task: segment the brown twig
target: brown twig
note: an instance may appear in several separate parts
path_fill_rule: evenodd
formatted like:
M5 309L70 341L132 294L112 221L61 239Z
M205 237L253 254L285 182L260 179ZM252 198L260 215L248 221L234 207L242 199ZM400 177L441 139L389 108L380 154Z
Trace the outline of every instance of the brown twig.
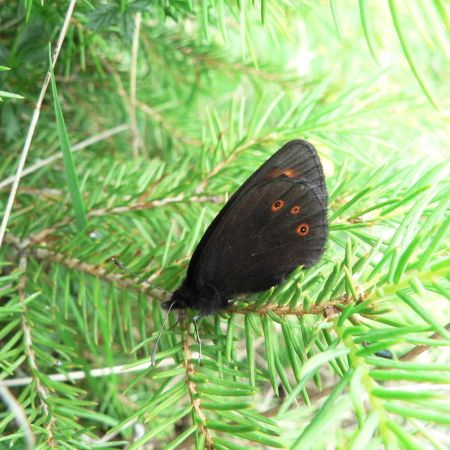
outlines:
M226 312L237 314L251 314L266 315L270 312L280 316L284 316L288 315L293 316L302 316L310 314L323 314L330 310L330 308L334 310L341 306L347 305L355 301L353 297L347 296L343 296L343 297L320 304L314 305L307 309L302 306L297 306L293 308L288 306L279 306L275 304L268 304L263 306L253 305L242 308L229 308Z
M84 262L77 258L72 258L60 253L55 252L46 248L34 248L32 241L26 240L22 241L9 233L6 238L7 242L15 247L22 252L25 248L37 259L43 261L60 264L70 269L96 277L126 289L132 289L137 292L144 293L154 298L161 298L167 294L162 289L152 288L144 281L133 279L123 277L121 274L110 272L102 265L95 265ZM111 261L111 268L113 263Z
M157 207L163 206L174 203L179 203L185 201L196 203L223 203L226 197L222 196L187 196L183 194L176 195L178 196L164 198L162 199L145 202L140 202L130 205L121 206L109 208L104 208L91 211L88 215L88 217L102 216L109 214L118 214L127 212L151 209Z
M199 147L202 145L202 141L188 136L184 133L179 130L173 125L169 122L158 112L153 108L146 104L138 100L137 105L142 112L143 112L156 122L160 124L162 128L166 130L166 132L172 136L180 142L197 147Z
M183 194L180 194L176 196L144 202L138 202L128 205L105 208L101 208L93 210L88 213L88 217L96 217L111 214L120 214L134 211L138 211L150 209L174 203L186 202L201 203L215 203L222 204L225 200L225 196L200 196L196 195L192 196L187 196ZM66 218L43 230L30 236L29 240L34 243L44 242L47 237L55 232L62 227L67 225L73 221L73 217L66 217Z
M421 354L429 349L429 346L423 345L417 345L410 350L399 358L402 361L409 361L414 359ZM437 332L430 336L431 339L438 339L436 340L442 339L442 335ZM444 327L448 330L450 330L450 323L449 323Z
M200 420L198 427L200 431L205 437L205 448L208 450L214 449L212 437L207 426L207 420L202 408L200 399L197 395L196 385L194 381L192 381L192 377L195 373L194 367L191 361L192 355L189 346L190 335L187 329L189 325L186 321L186 328L183 339L184 361L184 365L186 372L186 381L191 403L196 415Z
M237 157L240 153L256 144L262 144L267 142L276 140L277 136L277 132L273 132L261 137L250 139L246 143L239 146L227 157L217 164L198 186L196 190L197 193L203 193L209 181L212 178Z
M60 264L70 269L85 273L94 277L99 278L127 289L131 289L147 295L152 299L159 298L157 299L164 298L168 295L164 290L150 287L145 281L134 279L126 278L119 274L108 272L105 266L88 264L77 258L70 258L65 255L56 253L46 249L41 248L31 249L31 253L38 259Z

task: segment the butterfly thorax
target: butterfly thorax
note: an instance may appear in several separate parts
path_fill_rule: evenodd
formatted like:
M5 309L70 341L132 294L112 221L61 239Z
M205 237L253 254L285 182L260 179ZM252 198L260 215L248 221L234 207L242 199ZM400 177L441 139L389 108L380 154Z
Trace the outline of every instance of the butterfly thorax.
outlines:
M209 285L198 289L191 287L185 280L181 286L173 292L171 299L163 305L167 308L172 304L172 308L179 309L191 308L199 311L201 315L206 315L213 314L228 307L228 299L222 296L214 287Z

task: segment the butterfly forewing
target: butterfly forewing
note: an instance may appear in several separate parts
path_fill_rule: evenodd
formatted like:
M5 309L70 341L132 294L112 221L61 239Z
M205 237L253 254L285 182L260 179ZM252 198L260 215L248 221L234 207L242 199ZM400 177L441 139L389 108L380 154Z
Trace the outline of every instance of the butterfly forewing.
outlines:
M200 274L203 266L199 260L207 252L207 248L211 238L220 222L229 214L236 214L233 206L236 200L241 197L248 191L259 185L264 184L271 180L287 178L292 180L305 181L312 188L323 203L327 204L327 192L322 167L315 148L309 142L302 140L294 140L287 143L282 147L245 181L235 193L230 198L209 226L195 250L190 262L187 275L187 280L193 284Z
M325 247L327 236L327 192L321 164L314 147L306 141L296 140L287 143L242 184L225 205L208 228L197 247L190 262L186 279L174 293L171 301L165 304L178 308L190 307L198 310L203 314L210 314L226 307L228 299L241 294L259 292L279 283L298 266L308 267L318 261Z

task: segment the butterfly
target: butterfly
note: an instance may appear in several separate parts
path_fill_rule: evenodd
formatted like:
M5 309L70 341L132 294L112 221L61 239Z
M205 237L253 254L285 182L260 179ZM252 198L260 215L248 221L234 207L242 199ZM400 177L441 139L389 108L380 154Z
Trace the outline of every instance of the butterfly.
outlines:
M189 264L186 277L181 285L162 306L168 310L189 308L199 311L200 316L214 314L227 308L232 299L243 294L250 294L263 291L282 282L293 270L300 266L307 268L318 262L325 248L328 234L327 211L328 198L323 169L316 150L308 141L294 140L287 143L254 172L229 199L207 229L195 250Z

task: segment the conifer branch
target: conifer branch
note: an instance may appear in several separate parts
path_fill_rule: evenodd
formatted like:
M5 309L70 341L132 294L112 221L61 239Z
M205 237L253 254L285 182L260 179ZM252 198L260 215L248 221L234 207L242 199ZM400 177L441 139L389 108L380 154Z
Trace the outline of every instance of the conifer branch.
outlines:
M184 133L180 132L177 128L164 118L163 115L158 112L153 108L136 98L135 101L135 105L142 111L156 122L170 135L174 137L176 141L182 142L189 145L200 146L202 141L192 138L191 138ZM130 103L124 86L121 78L119 74L106 59L102 58L101 59L104 66L112 76L116 82L119 94L122 98L126 105ZM129 110L132 106L127 106ZM145 41L145 36L142 37Z
M195 42L189 41L183 41L183 38L178 34L173 34L168 37L171 45L170 49L175 48L187 58L194 60L197 64L201 64L207 66L209 70L224 71L231 74L240 73L279 85L286 89L297 91L304 91L304 84L299 84L294 73L292 79L288 79L280 75L280 72L271 72L263 69L250 63L248 64L235 60L230 61L229 59L221 58L214 47L212 45L206 48L199 49L195 47ZM153 42L147 38L143 37L146 44L154 49Z
M241 308L230 308L226 310L227 313L238 314L249 314L266 315L270 312L280 316L297 316L325 314L327 317L339 313L339 308L352 303L356 300L350 296L344 295L337 299L329 301L325 303L320 303L312 306L306 309L302 306L291 307L287 306L279 306L276 304L268 304L263 306L253 305Z
M160 199L157 199L146 202L138 202L134 204L114 207L110 208L103 208L94 210L87 216L92 217L102 216L112 214L118 214L151 209L164 206L175 203L187 202L190 203L216 203L220 204L224 202L225 197L221 195L216 196L198 195L190 195L180 194L173 197L168 197Z
M93 135L73 145L71 149L73 153L78 152L96 143L100 142L125 131L129 128L128 124L122 124L106 130L96 135ZM30 166L24 169L21 175L22 178L38 170L47 166L63 157L62 151L61 153L60 151L48 157L38 161ZM14 182L15 176L11 176L4 179L0 182L0 190Z
M265 144L269 142L276 141L278 132L274 132L258 137L252 138L240 145L235 148L232 153L225 158L220 162L212 169L198 186L196 190L197 193L201 193L205 191L210 179L216 175L232 162L239 154L257 144Z
M28 361L31 371L33 380L35 384L37 393L40 399L40 404L44 413L47 422L45 426L45 429L47 433L47 444L52 448L57 448L57 444L53 431L56 424L54 415L51 412L49 408L49 393L47 389L42 383L38 375L40 371L36 359L36 355L33 346L32 329L27 317L26 292L27 274L26 276L27 258L27 252L25 251L20 255L19 266L21 274L18 286L19 297L22 310L21 315L21 320L24 337L25 352L28 357Z
M36 258L41 261L59 264L69 269L101 279L126 289L133 289L134 291L147 294L151 298L162 298L166 294L162 290L155 288L149 289L149 286L139 280L126 278L116 273L110 273L105 266L99 265L95 265L84 262L77 258L69 257L63 254L54 252L44 248L37 248L29 247L30 253ZM16 243L18 248L23 248L25 244L20 242ZM11 241L11 235L8 235L9 241Z
M199 147L203 144L200 140L190 137L186 134L181 132L176 126L172 124L160 113L156 109L151 107L147 104L141 101L137 100L137 105L141 111L148 115L151 119L160 124L163 129L177 141L196 147Z
M145 202L138 201L138 202L132 204L121 206L116 206L108 208L102 208L91 210L87 215L87 217L97 217L116 214L123 214L135 211L147 210L172 204L184 202L193 203L213 203L222 204L225 200L225 196L188 195L180 194L176 196L153 200ZM33 234L29 238L30 242L37 243L43 242L52 234L56 232L61 228L73 222L74 219L70 216L67 216L66 218L45 229Z
M73 258L63 254L55 252L47 248L34 248L31 244L28 248L32 255L39 260L60 264L65 267L95 277L99 278L126 289L130 289L147 295L150 300L165 298L167 294L166 292L156 288L151 288L138 280L127 278L117 273L110 273L104 265L94 265L84 262L77 258ZM271 312L281 316L299 316L321 314L335 314L338 310L338 306L344 306L353 302L353 298L345 295L337 299L329 301L325 303L314 305L306 310L301 306L292 307L286 306L279 306L275 304L270 304L262 306L253 305L242 308L230 308L225 312L235 314L251 314L266 315ZM9 234L8 241L13 244L19 249L22 249L28 245L27 242L23 242Z

